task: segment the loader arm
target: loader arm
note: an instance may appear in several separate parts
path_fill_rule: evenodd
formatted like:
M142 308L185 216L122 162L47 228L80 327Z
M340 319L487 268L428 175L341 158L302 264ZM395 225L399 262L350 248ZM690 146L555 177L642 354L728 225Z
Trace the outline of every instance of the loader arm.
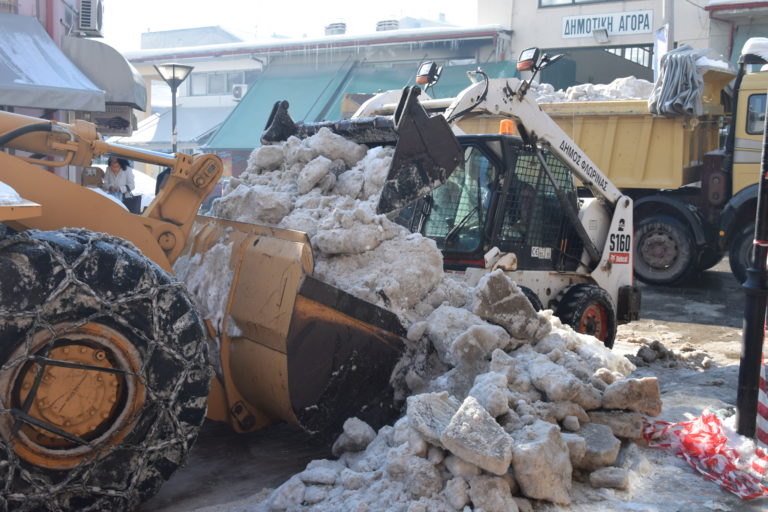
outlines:
M476 83L463 90L446 109L443 115L450 121L466 112L468 116L484 115L503 116L513 119L521 135L532 144L540 142L557 154L581 182L591 190L595 197L602 198L611 205L615 205L623 195L598 167L557 124L554 120L545 113L531 97L526 94L527 83L518 79L490 79L488 85L483 82ZM487 91L484 99L478 101L487 86Z
M30 152L32 156L11 155L0 152L0 181L6 182L26 198L45 207L44 215L7 222L15 229L55 229L65 226L83 227L96 231L111 233L134 243L150 258L168 271L185 246L199 206L215 185L222 173L222 165L217 156L209 155L165 154L104 142L92 124L79 119L72 124L59 123L0 111L0 148ZM67 165L90 166L93 159L106 154L110 154L147 163L170 167L172 171L164 187L146 211L140 216L131 214L109 199L47 171L36 165L52 167ZM54 160L42 159L53 156Z

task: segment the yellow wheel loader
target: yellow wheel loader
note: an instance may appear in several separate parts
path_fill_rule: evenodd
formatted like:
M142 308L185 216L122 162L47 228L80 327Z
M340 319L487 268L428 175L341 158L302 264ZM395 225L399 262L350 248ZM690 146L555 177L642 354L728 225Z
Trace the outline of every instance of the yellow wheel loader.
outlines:
M221 160L212 155L166 155L104 142L90 122L62 124L0 111L0 186L15 193L0 196L0 511L129 510L153 495L170 475L184 463L204 417L229 423L236 432L248 432L282 420L322 434L338 431L346 418L356 416L378 426L398 413L389 379L402 352L404 329L395 315L313 278L313 255L305 233L197 216L198 208L222 174ZM133 215L108 197L56 176L44 167L69 165L90 166L93 158L108 154L172 168L165 186L142 215ZM224 236L231 243L230 283L220 323L201 317L184 286L173 277L173 265L186 246L193 256L210 250ZM445 169L422 158L390 172L420 173L427 180Z

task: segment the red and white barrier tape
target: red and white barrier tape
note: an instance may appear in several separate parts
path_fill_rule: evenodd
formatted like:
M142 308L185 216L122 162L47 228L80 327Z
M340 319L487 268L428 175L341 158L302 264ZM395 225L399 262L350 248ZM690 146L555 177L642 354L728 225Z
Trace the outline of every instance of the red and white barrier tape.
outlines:
M700 417L688 422L674 423L660 421L644 422L643 435L649 446L669 448L705 477L717 483L727 490L744 499L753 499L768 496L768 487L756 476L747 471L751 469L763 477L768 466L768 455L765 450L757 449L755 453L755 461L751 467L745 467L745 462L737 451L727 446L727 438L723 432L719 418L714 414L705 410Z

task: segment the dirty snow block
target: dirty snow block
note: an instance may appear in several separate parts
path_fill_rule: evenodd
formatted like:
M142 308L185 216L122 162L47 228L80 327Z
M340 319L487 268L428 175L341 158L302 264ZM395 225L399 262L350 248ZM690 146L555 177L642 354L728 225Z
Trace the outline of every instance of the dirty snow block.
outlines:
M407 397L407 414L409 425L429 442L441 447L441 436L462 404L453 397L449 396L447 392L428 393Z
M582 436L586 441L586 451L577 466L579 468L592 471L614 464L617 458L622 443L613 434L609 426L593 423L589 423L584 425L578 435Z
M306 165L301 171L297 180L297 186L300 194L305 194L311 190L316 185L330 172L332 161L322 156L318 156Z
M648 377L639 379L629 379L619 380L608 386L603 393L603 408L608 409L626 409L635 411L652 416L658 416L662 411L663 405L660 396L660 390L657 377Z
M354 417L346 420L343 426L343 431L332 446L332 454L337 457L346 452L355 452L364 450L376 436L375 430L363 421Z
M254 150L249 157L248 162L248 170L263 171L272 171L278 169L282 164L285 158L285 156L282 145L264 145Z
M478 402L474 397L467 397L442 434L440 441L446 448L459 457L493 474L502 475L506 473L511 463L513 439Z
M627 470L619 467L606 467L592 472L589 476L589 480L592 487L599 488L627 489L629 482L629 476Z
M470 487L469 493L474 509L482 509L483 512L518 512L518 507L511 494L510 488L508 484L503 478L486 476L484 475L471 478L469 482Z
M457 510L462 510L465 506L469 504L468 484L464 478L454 478L447 481L444 489L443 490L443 495L451 506L452 506Z
M502 326L484 324L486 325L473 325L454 339L449 346L449 351L451 359L457 364L471 364L476 361L490 360L492 352L499 348L503 350L511 346L512 340L506 330Z
M589 417L591 422L609 426L616 437L628 439L638 439L642 438L642 432L643 422L641 413L631 411L609 410L611 411L589 411Z
M468 394L476 398L487 411L496 419L509 411L509 399L508 380L504 374L496 372L488 372L475 377L474 384Z
M561 435L568 448L570 460L573 467L579 467L582 460L586 452L586 442L585 438L577 434L569 433L561 433Z
M299 477L295 475L284 483L273 492L269 500L268 505L270 511L283 511L287 509L297 507L302 504L306 487Z
M518 346L524 340L539 340L551 331L551 325L546 319L535 311L530 303L514 282L499 269L483 276L478 283L475 289L472 311L485 320L504 327L511 336L519 341Z
M386 455L386 473L393 480L402 482L406 491L411 498L427 497L440 492L443 482L439 472L435 466L425 459L408 453L407 445L401 445L390 450Z
M570 492L572 484L572 467L568 447L563 439L557 426L538 419L536 422L522 430L513 449L513 455L512 464L515 477L523 494L528 497L565 505L570 504Z

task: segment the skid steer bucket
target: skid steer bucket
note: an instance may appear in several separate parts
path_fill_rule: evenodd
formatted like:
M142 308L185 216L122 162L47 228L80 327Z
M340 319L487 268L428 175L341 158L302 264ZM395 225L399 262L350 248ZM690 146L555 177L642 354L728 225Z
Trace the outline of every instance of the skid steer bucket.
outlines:
M328 122L308 123L295 123L288 114L288 101L280 101L274 105L261 138L262 143L267 144L286 140L290 135L302 138L311 136L324 127L354 142L371 145L382 145L396 143L395 153L377 207L377 213L387 213L401 208L419 199L435 188L444 183L462 159L462 148L444 117L440 115L430 117L418 100L421 89L415 86L404 88L393 118L377 117Z
M393 419L398 411L390 381L393 371L403 352L405 331L396 315L312 277L313 263L310 245L304 233L199 216L191 251L203 258L218 243L231 248L230 268L232 280L222 322L218 329L220 370L224 393L210 397L214 420L218 409L238 431L247 432L280 421L287 421L314 433L338 433L345 419L355 416L377 427Z

